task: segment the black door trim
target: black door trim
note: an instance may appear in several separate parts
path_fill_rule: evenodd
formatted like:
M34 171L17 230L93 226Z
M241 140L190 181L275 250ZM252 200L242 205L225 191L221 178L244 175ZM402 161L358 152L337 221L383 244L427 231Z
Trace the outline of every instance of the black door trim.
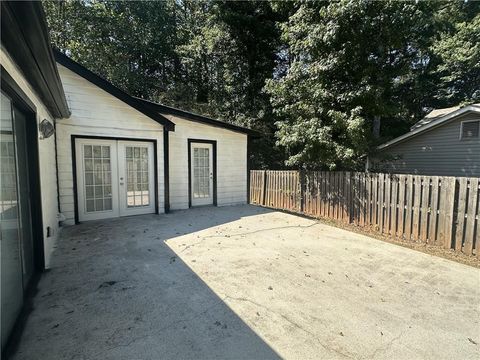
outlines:
M1 69L1 90L9 97L12 102L12 106L16 107L25 114L26 120L26 137L29 155L28 160L28 170L30 193L30 206L33 246L34 273L29 282L24 289L23 304L14 326L11 332L8 336L4 349L2 349L2 357L7 357L14 352L22 334L28 315L32 308L31 302L41 275L45 268L43 218L41 192L38 134L36 107L24 92L2 66Z
M191 191L192 187L191 174L191 143L198 143L211 144L212 146L213 152L212 156L213 168L213 205L217 206L217 140L196 139L188 138L188 145L187 149L188 155L188 188L189 208L192 207L192 198Z
M45 268L43 220L41 192L40 171L38 143L38 133L36 112L36 108L29 98L15 82L2 66L1 90L12 100L12 105L16 106L19 110L23 111L26 117L26 133L28 145L29 156L28 160L30 195L30 200L32 227L34 250L34 263L36 271L42 272Z
M72 165L73 180L74 202L74 212L75 224L79 224L78 203L78 196L76 162L76 139L96 139L101 140L124 141L147 142L153 143L154 151L153 157L154 159L154 186L155 208L155 214L159 214L158 197L158 175L157 144L157 140L155 139L136 138L122 137L94 136L90 135L84 135L72 134L71 137Z

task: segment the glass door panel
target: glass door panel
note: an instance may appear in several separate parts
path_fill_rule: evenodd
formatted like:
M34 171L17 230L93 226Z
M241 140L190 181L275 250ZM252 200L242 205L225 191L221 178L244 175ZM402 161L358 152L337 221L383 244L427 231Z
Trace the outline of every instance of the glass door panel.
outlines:
M114 217L119 216L118 205L117 145L115 140L77 139L76 142L77 168L78 215L80 221L94 220Z
M133 207L150 206L149 174L148 147L127 146L125 147L126 161L126 176L127 198L127 207Z
M91 213L101 211L107 211L112 210L112 176L111 169L110 146L106 145L96 145L84 144L83 147L85 176L85 208L87 213Z
M3 349L9 334L12 329L23 303L23 275L20 240L19 215L18 207L19 203L17 188L17 175L12 106L11 100L1 92L0 146L0 205L1 277L1 343Z
M22 251L23 277L24 288L26 287L34 272L34 253L31 214L31 206L29 178L28 161L26 122L26 118L24 114L14 107L14 124L16 159L18 196L19 206L19 220L21 247Z
M194 152L193 185L193 198L205 198L210 196L210 165L209 160L210 156L209 152L210 148L201 148L195 147Z
M155 211L154 187L154 169L153 144L149 142L118 141L119 175L119 192L120 216L143 214L151 213Z
M191 197L193 206L202 205L208 205L213 204L213 198L212 193L213 191L212 144L195 143L191 143L191 155Z

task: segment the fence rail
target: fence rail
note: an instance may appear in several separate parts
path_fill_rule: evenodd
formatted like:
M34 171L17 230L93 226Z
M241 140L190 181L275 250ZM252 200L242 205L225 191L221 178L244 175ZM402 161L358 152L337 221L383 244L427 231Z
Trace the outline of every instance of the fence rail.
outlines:
M369 228L391 238L440 246L470 255L479 255L480 237L480 222L479 217L480 199L479 178L429 176L351 172L323 172L251 170L250 175L250 203L268 207L302 213L311 217L326 218L345 223Z

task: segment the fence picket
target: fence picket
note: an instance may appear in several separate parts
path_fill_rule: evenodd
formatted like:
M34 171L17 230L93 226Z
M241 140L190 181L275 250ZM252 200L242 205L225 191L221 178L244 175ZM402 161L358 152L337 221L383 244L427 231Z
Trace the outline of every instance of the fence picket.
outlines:
M428 220L429 210L428 212L430 197L430 177L423 177L422 188L422 194L420 214L420 240L423 242L427 242L428 232Z
M385 178L385 174L378 174L379 180L379 210L379 232L382 233L384 232L384 198Z
M398 177L394 176L392 177L391 186L391 203L390 228L390 234L394 237L396 237L397 231L397 214L398 208L397 210L398 192Z
M437 226L437 222L439 214L438 215L439 185L439 176L433 176L432 179L431 192L430 215L430 225L428 239L429 237L429 243L434 244L438 244Z
M420 212L421 190L422 189L421 182L421 177L417 175L418 176L414 176L414 183L413 206L412 229L412 239L416 241L419 239Z
M404 224L405 214L405 196L406 176L404 175L399 175L398 178L399 193L398 198L399 196L398 203L398 223L396 236L400 238L401 239L403 239L404 234L404 230L405 222Z
M445 211L444 219L444 247L449 249L452 248L452 242L454 219L455 191L456 183L455 178L449 177L444 177L445 185L444 213Z
M390 224L391 204L391 176L387 174L385 184L385 218L384 227L385 231L383 231L387 234L390 234Z
M456 228L455 237L455 250L459 252L462 248L465 218L466 211L467 195L468 188L467 186L468 178L462 177L459 181L458 205L457 216Z
M464 247L464 251L466 254L471 255L473 251L474 240L475 222L475 217L476 213L478 192L479 180L478 178L470 178L469 180L470 184L468 200L467 215L466 226ZM477 226L477 233L479 230Z
M375 229L378 229L378 178L378 174L374 174L372 179L373 183L372 182L373 192L373 202L372 206L373 220L372 224Z

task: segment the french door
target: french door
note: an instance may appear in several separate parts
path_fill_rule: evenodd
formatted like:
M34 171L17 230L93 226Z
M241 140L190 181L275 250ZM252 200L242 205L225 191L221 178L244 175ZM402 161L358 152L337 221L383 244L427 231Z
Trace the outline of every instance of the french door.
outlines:
M192 142L190 148L191 170L190 168L191 182L191 202L192 206L210 205L213 204L213 146L209 143L198 143Z
M75 143L76 153L78 212L79 221L84 221L133 215L146 214L155 212L154 169L154 150L152 142L113 140L85 139L76 139Z

